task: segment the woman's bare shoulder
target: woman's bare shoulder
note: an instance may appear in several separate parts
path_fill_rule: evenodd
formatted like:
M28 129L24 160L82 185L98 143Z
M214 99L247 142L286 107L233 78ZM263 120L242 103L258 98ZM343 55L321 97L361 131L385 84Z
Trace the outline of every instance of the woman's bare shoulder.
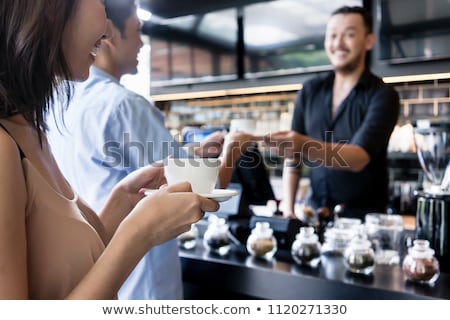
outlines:
M18 147L13 139L4 129L0 128L0 234L0 243L2 243L0 254L0 259L2 266L2 271L0 274L0 299L25 299L28 297L26 268L26 230L25 221L27 198L26 186L22 164Z
M15 163L20 162L20 153L19 148L17 144L14 140L4 129L0 127L0 164L2 164L0 170L8 168L8 163L14 164ZM3 166L6 165L6 167Z
M21 158L19 148L14 140L4 129L0 128L0 198L2 194L8 194L8 190L16 193L25 190L25 181Z

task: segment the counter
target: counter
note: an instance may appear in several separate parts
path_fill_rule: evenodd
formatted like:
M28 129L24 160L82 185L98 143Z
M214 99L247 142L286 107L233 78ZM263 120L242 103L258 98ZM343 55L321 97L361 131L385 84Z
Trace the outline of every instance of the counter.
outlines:
M243 246L233 245L232 249L227 256L223 257L207 252L199 239L196 248L189 250L179 249L182 263L186 299L270 299L289 300L293 299L306 300L362 299L366 300L379 299L391 299L395 300L410 299L450 299L450 274L441 273L439 278L433 286L415 284L406 282L400 266L387 266L377 265L371 276L354 275L346 271L341 257L322 257L321 263L317 269L297 266L290 257L289 253L280 251L272 262L268 262L250 257Z

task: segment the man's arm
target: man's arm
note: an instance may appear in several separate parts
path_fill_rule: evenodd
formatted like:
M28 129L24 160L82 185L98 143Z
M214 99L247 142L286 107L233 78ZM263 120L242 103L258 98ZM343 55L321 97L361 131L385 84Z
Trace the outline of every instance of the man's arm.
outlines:
M326 143L298 133L294 131L282 131L265 136L265 141L266 145L276 148L279 155L286 158L291 159L301 154L303 159L307 160L311 166L324 166L335 169L343 170L347 170L355 172L361 171L370 161L370 156L360 145L336 143Z
M204 158L211 157L215 157L219 156L222 152L225 137L226 133L225 131L216 131L207 136L202 142L196 144L193 148L194 156Z
M232 178L232 176L238 160L257 138L256 136L242 132L236 132L228 135L227 142L224 143L224 145L222 161L218 177L218 182L219 188L227 188Z
M302 172L302 167L299 160L285 159L284 163L283 174L283 199L284 207L283 216L289 218L295 218L295 207L296 197L298 189L298 185L301 178Z

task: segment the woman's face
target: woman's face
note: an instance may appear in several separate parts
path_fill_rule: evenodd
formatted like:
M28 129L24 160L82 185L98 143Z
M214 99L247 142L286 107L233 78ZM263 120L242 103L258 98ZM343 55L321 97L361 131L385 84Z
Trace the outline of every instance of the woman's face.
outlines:
M89 74L89 68L95 60L96 50L100 46L102 37L109 33L109 21L106 16L105 8L102 0L79 0L75 7L75 11L66 26L63 34L62 45L64 54L73 78L72 80L82 81L86 80Z

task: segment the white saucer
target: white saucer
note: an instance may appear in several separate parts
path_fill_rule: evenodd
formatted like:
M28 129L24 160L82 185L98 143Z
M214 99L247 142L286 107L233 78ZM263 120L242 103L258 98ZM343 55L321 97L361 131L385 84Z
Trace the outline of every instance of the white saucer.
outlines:
M144 193L147 197L148 196L151 195L159 190L160 189L146 189Z
M223 202L228 200L232 197L238 195L238 193L236 190L222 189L214 189L212 193L206 194L200 194L201 196L212 199L218 202ZM148 189L145 191L145 195L150 195L159 190L160 189Z
M228 200L232 197L238 195L238 193L236 190L222 189L214 189L212 193L208 194L200 194L203 196L214 200L218 202L223 202Z

